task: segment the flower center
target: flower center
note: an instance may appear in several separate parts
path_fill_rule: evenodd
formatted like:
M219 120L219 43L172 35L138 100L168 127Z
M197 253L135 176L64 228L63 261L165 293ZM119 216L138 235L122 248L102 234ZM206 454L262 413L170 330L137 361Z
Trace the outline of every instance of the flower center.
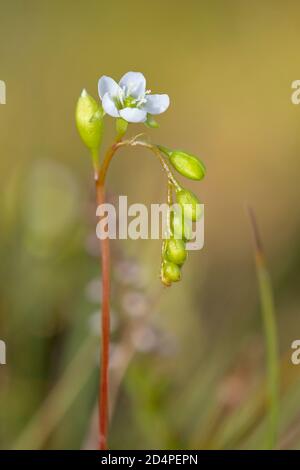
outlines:
M138 104L136 99L131 96L126 96L124 100L123 99L123 104L124 108L129 107L129 108L133 108L137 106Z
M129 93L132 91L132 87L130 88L125 89L125 87L124 86L122 90L121 88L118 94L118 95L114 100L117 107L119 109L128 108L126 107L133 108L137 108L141 106L143 104L147 102L146 95L150 94L152 90L146 90L145 93L137 98L132 97Z

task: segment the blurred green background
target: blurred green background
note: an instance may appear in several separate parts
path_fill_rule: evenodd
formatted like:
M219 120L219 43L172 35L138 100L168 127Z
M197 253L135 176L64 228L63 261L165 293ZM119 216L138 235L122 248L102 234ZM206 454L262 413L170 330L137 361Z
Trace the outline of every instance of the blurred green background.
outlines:
M265 406L265 352L250 229L244 208L246 201L254 207L262 233L275 292L281 361L281 399L279 448L300 448L300 370L290 362L291 342L300 337L299 296L300 258L299 226L300 108L291 103L291 82L300 78L298 58L300 4L294 1L168 1L37 1L1 1L0 74L7 87L7 104L0 106L1 197L0 202L0 337L7 343L7 364L0 367L0 447L65 449L97 448L97 425L99 273L93 181L90 159L78 136L74 122L75 103L83 87L97 97L97 81L102 74L113 76L117 80L128 70L143 72L152 91L170 94L171 104L168 112L159 117L160 129L146 131L155 142L191 151L203 159L208 169L205 181L188 185L205 202L205 248L190 255L182 281L168 290L159 287L160 241L113 241L112 285L112 383L113 411L109 446L120 449L233 448L263 448L266 423ZM156 160L148 152L122 150L112 162L108 179L110 198L127 193L130 202L164 202L165 180ZM113 136L113 119L106 117L106 145ZM128 131L132 135L145 129L133 124Z

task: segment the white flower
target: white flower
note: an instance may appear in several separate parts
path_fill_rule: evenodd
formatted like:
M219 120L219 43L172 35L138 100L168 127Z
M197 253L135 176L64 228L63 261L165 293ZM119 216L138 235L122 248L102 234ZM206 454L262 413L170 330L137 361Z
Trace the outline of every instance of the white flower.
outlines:
M146 121L148 113L154 115L163 113L169 106L169 96L165 94L158 94L150 95L151 91L146 89L146 80L142 73L136 72L128 72L123 76L118 84L111 78L107 76L103 76L99 79L98 86L99 95L102 101L103 110L112 117L120 117L129 122L142 122Z

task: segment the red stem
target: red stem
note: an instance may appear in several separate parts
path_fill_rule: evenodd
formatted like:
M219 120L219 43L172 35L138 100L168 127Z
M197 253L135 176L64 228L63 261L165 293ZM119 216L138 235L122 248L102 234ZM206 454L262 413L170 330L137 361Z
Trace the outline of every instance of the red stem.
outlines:
M99 443L99 449L102 450L107 449L108 419L109 421L108 410L109 405L108 401L109 377L109 352L110 330L110 251L109 238L100 239L102 273L102 304L101 327L102 336L101 347L101 357L99 399L99 428L100 432ZM96 191L97 205L99 206L105 202L105 196L104 185L100 183L96 179Z
M109 356L110 334L110 248L109 237L100 240L102 277L102 304L101 327L101 355L100 360L101 364L100 371L99 404L99 429L100 433L99 440L99 449L104 450L108 449L107 439L108 441L109 413ZM108 151L105 157L100 171L96 173L95 183L96 187L96 196L97 206L101 205L105 203L105 179L110 161L119 145L116 142Z

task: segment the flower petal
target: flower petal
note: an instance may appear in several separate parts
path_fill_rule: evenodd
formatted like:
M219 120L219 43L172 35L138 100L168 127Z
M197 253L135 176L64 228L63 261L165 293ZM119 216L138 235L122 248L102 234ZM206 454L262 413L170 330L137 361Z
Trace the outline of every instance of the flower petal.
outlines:
M143 74L139 72L127 72L121 79L119 83L119 84L121 88L125 87L126 95L129 95L135 98L143 97L145 93L146 87L146 80Z
M120 116L128 122L143 122L146 120L147 114L146 110L142 110L137 108L130 108L128 107L121 110L120 111Z
M105 93L104 97L103 95L102 104L103 108L106 113L113 117L119 117L119 112L116 106L114 101L111 96L110 93Z
M103 98L106 93L110 93L112 97L117 96L118 96L120 92L120 88L118 84L110 77L106 76L103 76L99 79L98 84L98 92L101 99L103 99Z
M166 111L169 106L170 102L169 96L166 94L155 94L157 95L152 95L146 96L146 102L142 107L142 109L146 110L148 114L154 114L152 115L160 114Z

